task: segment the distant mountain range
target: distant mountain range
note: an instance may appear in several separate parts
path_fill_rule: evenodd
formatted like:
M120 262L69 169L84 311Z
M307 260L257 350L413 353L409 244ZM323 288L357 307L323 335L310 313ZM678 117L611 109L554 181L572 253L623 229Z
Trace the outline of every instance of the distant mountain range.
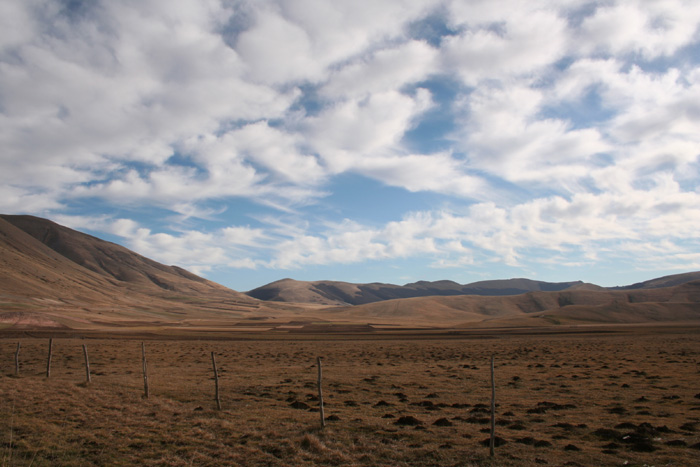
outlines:
M438 322L458 328L472 328L487 327L510 328L581 324L629 324L636 323L653 324L677 322L700 322L700 281L693 281L671 287L626 290L622 291L605 290L567 289L553 292L537 291L516 295L488 296L467 295L451 296L431 296L394 300L388 300L361 305L330 308L326 316L341 315L351 315L355 321L368 322L399 320L408 323L427 325Z
M176 266L166 266L137 254L123 247L59 225L48 220L30 216L0 215L0 329L68 329L72 330L119 329L142 332L161 332L165 329L204 333L249 329L289 332L325 332L331 328L374 330L382 326L442 328L447 327L508 327L568 324L700 322L700 272L672 275L626 286L609 289L581 282L552 283L523 279L485 281L462 285L451 281L417 282L401 286L381 283L363 284L329 281L306 282L284 279L243 294L202 278Z
M463 285L447 280L430 282L421 281L401 286L397 285L380 283L358 284L334 281L298 281L291 279L280 280L247 292L249 296L262 300L272 301L324 304L329 306L338 305L360 305L388 300L432 296L476 295L481 296L504 296L519 295L531 292L551 292L579 290L583 291L624 290L649 289L674 286L700 279L700 271L669 276L627 286L608 289L592 284L579 281L554 283L520 278L516 279L481 281Z

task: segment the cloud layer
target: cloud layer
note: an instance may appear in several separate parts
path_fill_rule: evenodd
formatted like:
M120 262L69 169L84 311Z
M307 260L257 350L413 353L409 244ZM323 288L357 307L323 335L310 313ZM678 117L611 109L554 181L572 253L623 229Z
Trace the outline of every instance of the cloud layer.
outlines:
M108 233L145 255L207 274L248 268L256 271L417 259L426 267L474 267L500 263L535 273L547 264L590 265L627 264L630 269L699 269L700 217L700 5L693 1L451 1L243 1L209 0L86 2L8 0L0 8L0 211L43 215L76 227ZM336 191L343 177L358 177L398 194L380 218L352 214L362 210L350 194Z

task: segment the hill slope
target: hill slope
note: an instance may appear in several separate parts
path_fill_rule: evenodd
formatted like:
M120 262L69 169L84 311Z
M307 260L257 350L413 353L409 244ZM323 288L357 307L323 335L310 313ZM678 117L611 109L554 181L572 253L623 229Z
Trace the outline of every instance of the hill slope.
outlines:
M700 280L672 287L642 290L620 291L574 289L554 292L532 292L520 295L502 296L478 296L474 295L422 297L384 301L350 307L337 307L326 310L330 317L352 319L358 322L392 323L401 320L406 324L429 326L439 322L444 326L465 327L503 327L544 326L562 324L620 324L641 323L700 322Z
M522 279L487 281L464 285L449 281L419 282L402 286L381 283L355 284L328 281L304 282L285 279L256 290L260 298L279 302L263 302L204 279L175 266L165 266L122 247L36 217L0 215L0 327L26 328L115 329L175 329L202 332L219 331L223 329L267 329L285 332L310 326L323 332L331 327L372 331L377 324L387 327L514 327L565 324L608 324L700 321L700 281L687 282L697 273L671 276L617 290L608 290L582 282L548 283ZM306 305L283 303L278 301L306 302ZM338 303L359 303L355 306L338 306ZM661 288L665 284L680 284Z
M29 216L11 216L1 215L0 223L0 322L20 323L24 320L30 323L40 321L47 325L78 327L99 321L107 323L120 324L137 321L155 323L227 316L243 316L261 307L257 300L197 276L177 267L162 265L120 246L64 227L47 220Z
M589 291L613 291L636 290L662 288L680 285L693 281L700 280L700 271L662 277L627 286L607 288L579 281L554 283L520 278L514 279L481 281L462 285L449 280L435 281L421 281L402 285L378 283L359 284L335 281L298 281L291 279L283 279L246 292L249 296L266 301L322 304L330 306L359 305L394 299L439 296L473 295L480 296L508 296L525 294L531 292L552 292L568 290Z
M97 274L114 283L122 283L144 291L159 292L166 290L182 293L202 293L223 292L244 301L251 301L245 295L231 290L174 266L166 266L137 254L121 246L59 225L50 221L30 216L4 216L0 218L28 234L64 258Z
M536 291L557 291L584 285L579 281L573 282L551 283L526 279L518 279L483 281L464 285L451 281L421 281L401 286L381 283L357 284L334 281L298 281L290 279L283 279L247 292L249 296L262 300L271 301L313 303L332 305L358 305L394 299L430 296L444 296L467 295L494 296L516 295Z
M610 288L613 290L621 290L644 289L648 289L668 287L684 284L693 281L700 280L700 271L692 272L665 276L626 286Z

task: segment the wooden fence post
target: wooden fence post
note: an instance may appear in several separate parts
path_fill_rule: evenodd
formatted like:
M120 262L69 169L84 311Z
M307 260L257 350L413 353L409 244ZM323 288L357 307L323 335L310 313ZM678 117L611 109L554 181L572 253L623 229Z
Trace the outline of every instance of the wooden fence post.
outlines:
M149 387L147 369L147 364L145 348L145 343L142 342L142 366L143 370L144 388L144 396L145 398L149 398Z
M53 338L50 338L49 343L48 357L47 360L46 377L49 378L50 376L51 368L52 350Z
M495 399L496 395L495 388L494 362L494 357L492 354L491 359L491 387L492 391L491 404L491 430L489 447L490 451L490 456L494 457L495 453L494 449L495 445Z
M22 343L18 342L15 354L15 375L18 376L19 376L19 354L21 346L21 344Z
M219 393L219 381L218 372L215 359L215 355L214 352L211 352L212 363L213 367L215 382L215 398L217 405L217 410L221 410L221 405Z
M91 378L89 361L87 348L85 344L83 344L83 350L85 362L86 372L86 382L89 383L91 382Z
M322 390L322 370L321 357L317 357L318 375L318 382L317 380L319 402L320 414L320 419L321 427L324 429L325 425L324 404Z

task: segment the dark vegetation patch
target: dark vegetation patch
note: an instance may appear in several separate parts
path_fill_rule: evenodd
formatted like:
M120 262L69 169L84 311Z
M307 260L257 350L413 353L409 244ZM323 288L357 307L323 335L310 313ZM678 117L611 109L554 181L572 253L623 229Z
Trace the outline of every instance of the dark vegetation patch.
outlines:
M395 425L404 426L418 426L423 424L423 422L415 417L411 416L402 416L394 422Z

